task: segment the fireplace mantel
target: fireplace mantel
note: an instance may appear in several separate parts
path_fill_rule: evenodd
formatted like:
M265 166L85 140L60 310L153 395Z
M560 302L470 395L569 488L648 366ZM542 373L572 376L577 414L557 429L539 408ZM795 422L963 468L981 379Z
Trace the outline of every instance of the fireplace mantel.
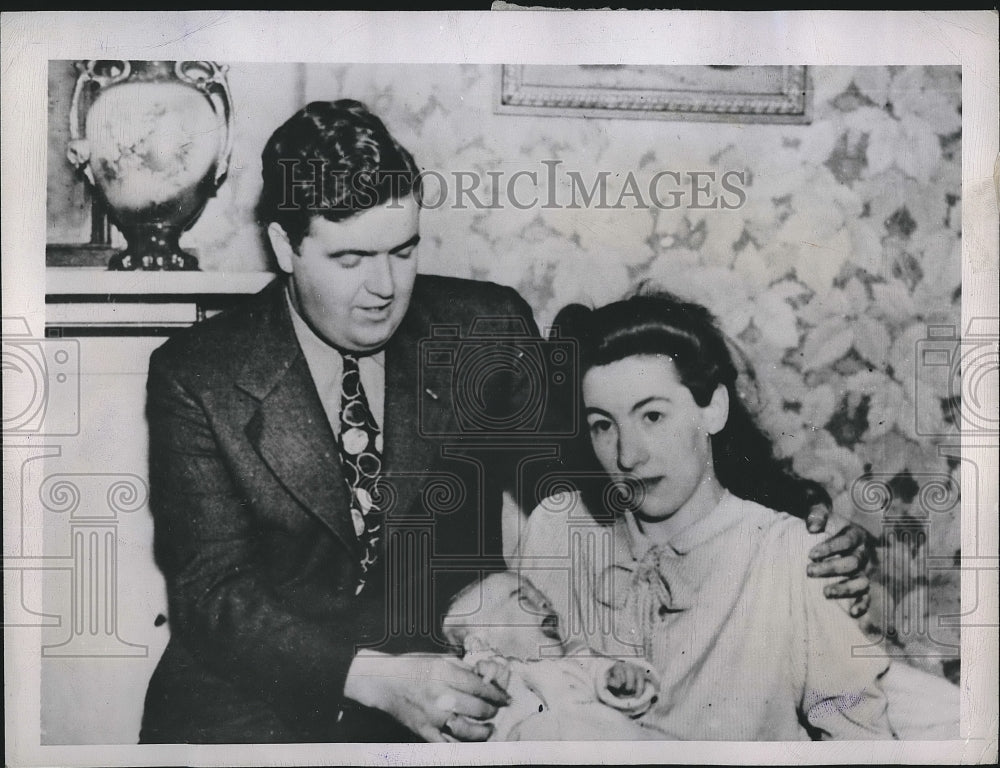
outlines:
M161 336L204 319L259 291L276 276L270 272L113 272L102 268L50 267L46 269L46 330L49 335L72 336Z

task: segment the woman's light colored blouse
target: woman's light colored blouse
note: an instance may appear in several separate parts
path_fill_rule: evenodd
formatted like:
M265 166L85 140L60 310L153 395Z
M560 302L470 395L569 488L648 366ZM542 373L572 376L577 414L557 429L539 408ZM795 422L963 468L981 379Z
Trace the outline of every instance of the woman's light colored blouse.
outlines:
M713 512L680 532L667 544L653 547L627 512L612 526L596 523L577 493L549 496L529 517L513 564L554 602L564 635L604 654L647 659L662 680L658 703L645 715L657 727L680 738L703 740L776 740L892 738L879 680L889 665L838 601L827 600L822 592L825 581L806 577L807 552L818 540L800 520L727 494Z

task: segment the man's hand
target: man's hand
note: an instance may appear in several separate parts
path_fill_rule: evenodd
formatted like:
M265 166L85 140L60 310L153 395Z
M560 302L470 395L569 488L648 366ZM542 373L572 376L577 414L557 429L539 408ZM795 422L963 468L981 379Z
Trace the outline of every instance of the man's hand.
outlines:
M865 570L869 560L869 533L859 526L849 523L838 533L813 547L809 554L811 562L807 567L807 573L810 577L825 578L840 576L846 577L842 581L827 585L824 589L825 596L830 599L855 598L849 610L851 616L858 618L867 612L870 602L870 582ZM830 511L825 504L816 504L810 511L806 523L810 533L818 533L825 530Z
M364 705L380 709L429 742L462 741L484 741L492 734L492 725L480 721L493 717L499 708L509 703L509 697L499 686L484 680L454 657L442 655L413 654L391 655L369 651L357 654L347 677L344 695Z

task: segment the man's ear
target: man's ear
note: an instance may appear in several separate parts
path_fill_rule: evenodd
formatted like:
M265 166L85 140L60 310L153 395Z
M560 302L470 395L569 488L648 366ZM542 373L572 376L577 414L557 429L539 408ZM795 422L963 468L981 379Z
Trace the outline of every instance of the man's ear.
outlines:
M267 227L267 235L279 266L282 271L286 273L293 273L293 259L295 255L295 251L286 232L282 226L276 222L271 222Z
M710 435L716 434L724 428L728 420L729 410L729 396L728 389L722 384L718 384L710 402L706 407L702 409L704 427Z

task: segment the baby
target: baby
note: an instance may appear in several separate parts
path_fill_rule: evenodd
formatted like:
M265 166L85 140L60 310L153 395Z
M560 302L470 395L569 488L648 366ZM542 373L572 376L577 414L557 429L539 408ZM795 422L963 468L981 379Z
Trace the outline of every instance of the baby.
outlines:
M493 574L456 595L444 620L444 630L449 642L464 649L463 660L487 681L494 681L505 688L513 701L494 716L491 741L567 740L661 740L670 738L661 731L636 719L655 703L658 684L653 670L637 663L595 655L589 648L572 648L560 638L557 615L543 594L524 577L511 572Z

